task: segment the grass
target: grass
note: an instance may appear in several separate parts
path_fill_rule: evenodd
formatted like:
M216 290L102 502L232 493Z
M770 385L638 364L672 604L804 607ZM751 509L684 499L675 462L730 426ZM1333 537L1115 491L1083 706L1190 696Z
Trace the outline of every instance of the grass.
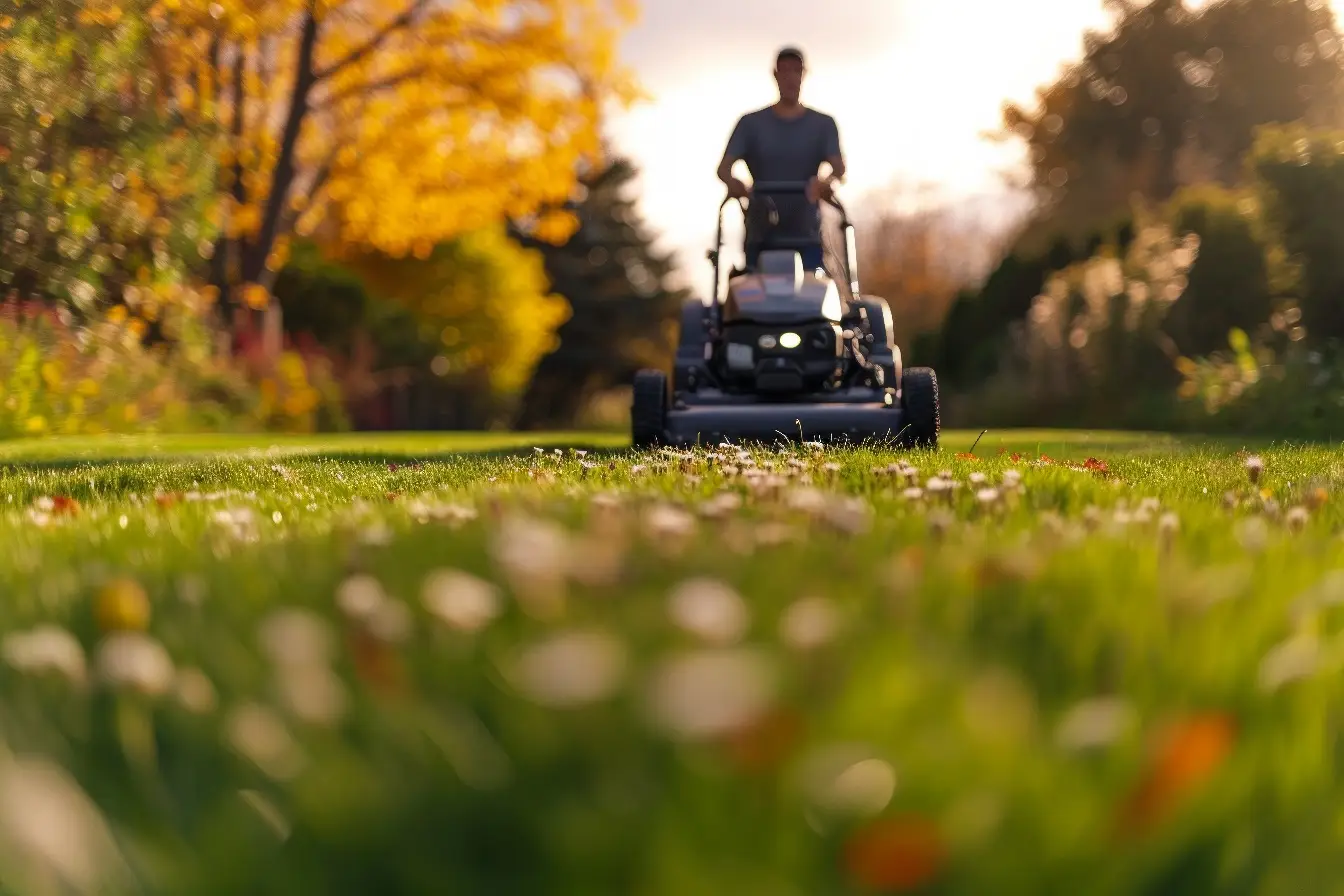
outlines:
M617 437L578 434L49 440L0 446L0 634L0 891L18 892L289 893L696 894L1317 892L1342 863L1341 707L1344 462L1329 447L1252 444L1255 483L1239 441L1048 431L992 433L950 433L939 455L809 448L630 453Z
M0 464L36 462L69 466L75 463L173 458L198 458L240 453L250 456L303 455L420 458L478 453L498 454L529 450L536 446L587 449L624 449L629 443L625 433L592 432L502 433L397 433L355 433L317 436L280 434L132 435L109 435L94 437L59 437L0 441ZM961 452L976 446L980 454L997 450L1044 453L1069 458L1094 451L1154 454L1189 451L1200 445L1242 446L1244 440L1225 438L1198 443L1165 434L1115 431L1015 430L1004 433L959 431L943 432L943 450Z

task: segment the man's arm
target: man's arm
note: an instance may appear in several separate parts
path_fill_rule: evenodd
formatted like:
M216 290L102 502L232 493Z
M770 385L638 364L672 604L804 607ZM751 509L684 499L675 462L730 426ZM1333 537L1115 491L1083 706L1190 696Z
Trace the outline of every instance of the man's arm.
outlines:
M727 144L725 151L717 171L718 179L728 187L729 194L735 198L747 197L749 191L741 181L732 175L732 167L746 156L749 142L749 131L747 119L744 115L737 122Z
M842 151L838 130L838 125L833 117L828 117L825 152L824 150L825 160L831 167L831 173L826 180L828 191L837 183L842 183L847 170Z

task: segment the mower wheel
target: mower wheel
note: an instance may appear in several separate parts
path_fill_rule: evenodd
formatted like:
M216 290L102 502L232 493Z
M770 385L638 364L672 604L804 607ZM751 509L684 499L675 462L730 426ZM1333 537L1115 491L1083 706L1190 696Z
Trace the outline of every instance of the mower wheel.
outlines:
M654 447L661 443L665 437L667 410L667 376L662 370L644 369L637 372L634 379L631 414L632 446L638 450Z
M929 367L914 367L904 369L901 381L902 401L905 423L903 440L908 447L937 449L940 431L940 399L936 373Z

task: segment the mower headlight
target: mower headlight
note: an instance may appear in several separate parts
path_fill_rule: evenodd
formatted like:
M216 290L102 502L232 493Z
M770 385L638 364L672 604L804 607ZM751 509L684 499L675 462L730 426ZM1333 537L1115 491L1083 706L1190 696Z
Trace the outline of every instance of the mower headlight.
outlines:
M792 332L785 332L779 338L779 343L783 348L792 349L799 347L802 341L799 334Z

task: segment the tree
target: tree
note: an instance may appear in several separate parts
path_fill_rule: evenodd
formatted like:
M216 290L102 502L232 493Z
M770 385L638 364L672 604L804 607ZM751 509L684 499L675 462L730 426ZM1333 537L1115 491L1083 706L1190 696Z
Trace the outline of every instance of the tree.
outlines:
M557 345L539 361L524 396L516 424L523 428L558 428L572 425L589 399L601 391L628 384L639 367L667 367L675 350L674 334L680 308L688 293L664 286L673 266L671 256L654 252L651 239L626 189L638 173L630 161L616 156L594 174L582 178L587 196L576 206L579 228L564 244L553 246L522 233L514 233L522 244L541 250L552 287L569 301L573 315L559 328Z
M114 303L129 306L139 327L178 325L174 309L195 299L184 287L191 265L199 263L208 225L206 201L213 172L209 146L153 102L154 82L146 73L154 56L148 1L128 0L116 6L60 0L0 0L0 139L0 283L26 297L53 299L79 319L97 315Z
M212 280L233 298L253 307L263 306L294 234L311 236L331 250L431 258L436 246L505 218L527 220L541 239L563 239L574 225L558 207L570 195L575 175L596 151L603 104L633 97L630 81L613 56L618 29L633 15L632 0L464 0L452 3L410 0L166 0L152 9L167 105L188 120L211 130L221 147Z
M1209 180L1231 183L1240 176L1242 161L1260 124L1301 120L1322 123L1341 121L1339 34L1329 7L1315 0L1219 0L1197 11L1187 10L1181 0L1104 0L1116 17L1111 33L1086 33L1084 57L1053 83L1040 90L1038 107L1032 111L1010 103L1004 107L1002 138L1023 140L1029 152L1030 184L1045 202L1044 228L1080 232L1129 205L1133 195L1164 202L1183 184ZM1051 238L1038 227L1034 233L1044 242Z
M915 337L938 330L961 288L982 280L994 263L994 253L1002 248L1003 237L978 221L967 217L954 205L941 202L924 187L916 187L914 197L903 197L890 193L877 200L876 211L868 221L855 221L859 275L862 292L885 298L891 308L897 344L909 349Z
M473 231L436 246L427 258L398 258L370 250L349 254L342 263L364 283L371 297L379 303L390 302L410 312L419 329L427 357L416 356L416 347L408 344L402 356L391 359L393 363L428 364L440 376L484 384L495 400L508 399L525 389L539 358L554 347L556 329L571 313L564 298L550 290L542 254L512 241L503 223Z

